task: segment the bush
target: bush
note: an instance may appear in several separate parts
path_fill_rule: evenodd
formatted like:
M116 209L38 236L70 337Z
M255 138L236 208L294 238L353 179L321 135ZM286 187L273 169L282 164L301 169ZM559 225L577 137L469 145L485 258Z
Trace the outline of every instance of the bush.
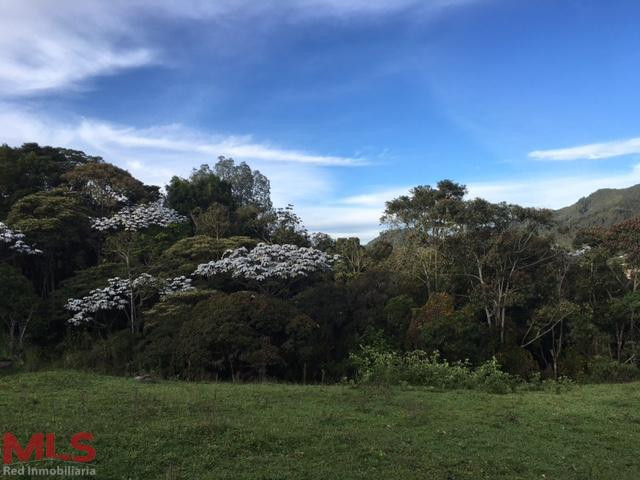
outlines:
M139 372L140 367L135 360L135 348L138 338L127 330L122 330L105 339L93 339L87 334L82 338L77 338L79 344L74 348L68 348L62 360L62 366L66 368L79 368L107 374L128 375Z
M528 381L520 384L518 389L521 391L551 391L557 393L561 393L570 389L575 383L573 379L565 376L560 376L557 380L551 379L543 379L541 372L536 372L529 377Z
M463 388L470 386L470 368L467 362L458 362L450 363L446 360L441 359L439 352L435 351L429 356L424 351L416 350L418 351L409 352L403 357L404 362L403 369L401 376L407 383L415 385L424 385L436 387L444 389Z
M378 347L368 346L361 346L359 352L350 354L351 361L356 371L356 381L361 384L391 385L398 384L405 384L445 389L468 388L477 388L492 393L505 393L514 389L518 381L516 377L502 371L498 362L495 358L473 370L468 362L455 362L451 363L441 358L437 351L429 355L425 351L417 350L401 355L396 352L383 350Z
M531 378L539 369L538 365L529 351L524 348L517 346L513 346L513 347L505 349L496 354L497 359L505 372L527 379Z
M500 364L494 356L492 359L479 366L473 373L474 385L480 389L492 393L499 393L503 394L515 390L518 377L513 376L501 370Z
M356 354L350 354L350 359L356 371L356 382L364 384L377 384L386 385L399 384L401 381L399 374L402 368L402 359L397 352L385 351L373 346L361 346L361 351Z
M622 363L603 357L595 357L588 365L587 381L596 382L630 382L640 379L640 370L637 365L630 363Z

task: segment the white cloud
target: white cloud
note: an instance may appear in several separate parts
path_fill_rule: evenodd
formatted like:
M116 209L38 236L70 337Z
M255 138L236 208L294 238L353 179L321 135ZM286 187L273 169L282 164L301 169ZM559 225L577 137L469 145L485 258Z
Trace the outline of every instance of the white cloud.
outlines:
M541 178L526 180L509 180L505 181L469 183L469 196L485 198L491 201L505 201L526 206L550 208L557 209L573 204L580 198L602 188L625 188L640 183L640 164L636 164L630 171L608 175L581 175Z
M120 70L149 64L157 60L154 50L138 42L133 26L125 19L120 22L107 2L54 1L48 2L15 2L3 2L2 15L0 19L0 96L13 97L53 90L76 88L85 80L99 75L115 73Z
M410 188L408 187L401 187L397 188L386 188L382 190L363 194L346 197L340 202L347 205L353 205L365 207L368 207L384 205L385 202L402 195L408 195Z
M0 104L0 129L3 133L2 141L12 145L35 141L39 143L83 150L90 154L103 156L106 160L126 169L148 184L165 185L173 175L187 176L193 168L205 163L214 164L219 155L231 156L238 161L247 161L252 167L260 170L271 179L274 204L283 206L293 202L301 213L307 205L318 205L326 203L333 195L334 177L330 167L349 167L364 164L361 159L313 154L269 145L253 141L250 136L214 136L178 125L138 129L93 119L50 118L6 102Z
M508 179L489 182L468 182L468 198L480 197L493 202L505 201L525 206L556 209L573 204L580 198L602 188L625 188L640 183L640 164L636 164L629 171L605 176L599 175L580 175L530 179L526 180L516 179ZM310 223L335 236L359 236L364 242L374 238L382 228L379 224L379 220L383 213L385 202L408 193L412 186L391 188L388 187L341 199L330 206L310 207L305 213L305 219L311 219Z
M583 159L600 159L640 153L640 136L634 138L618 140L608 142L588 144L566 148L532 151L527 155L531 158L549 161L569 161Z
M276 22L338 16L384 15L410 8L420 11L424 18L430 18L448 8L469 3L476 0L431 0L425 3L418 0L268 0L257 2L250 0L211 1L207 0L71 0L19 1L3 2L0 20L0 97L11 98L47 92L83 88L87 81L98 76L113 74L127 69L168 62L163 56L163 38L153 34L154 22L210 22L211 28L220 28L215 22L221 19L243 23L237 29L256 32L254 27ZM211 45L217 50L229 49L229 44Z

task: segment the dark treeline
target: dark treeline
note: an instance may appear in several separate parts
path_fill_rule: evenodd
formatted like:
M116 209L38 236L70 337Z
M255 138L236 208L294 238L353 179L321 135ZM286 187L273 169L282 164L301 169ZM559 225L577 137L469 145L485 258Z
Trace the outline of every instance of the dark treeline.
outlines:
M144 185L124 170L79 151L26 144L19 148L0 146L0 323L0 356L31 368L62 365L120 374L148 372L168 377L237 379L274 378L291 381L334 381L353 374L350 356L364 347L382 352L439 351L440 358L480 365L495 357L505 371L527 378L535 375L600 380L633 379L638 370L637 315L640 310L637 271L640 266L640 219L632 219L610 228L577 232L572 246L557 240L551 211L466 198L466 187L448 180L415 188L407 195L388 201L382 222L389 230L366 247L356 238L334 238L322 233L309 234L291 206L279 209L271 204L269 179L245 164L221 156L212 168L204 164L187 178L173 177L162 194L158 187ZM283 266L259 270L266 256Z

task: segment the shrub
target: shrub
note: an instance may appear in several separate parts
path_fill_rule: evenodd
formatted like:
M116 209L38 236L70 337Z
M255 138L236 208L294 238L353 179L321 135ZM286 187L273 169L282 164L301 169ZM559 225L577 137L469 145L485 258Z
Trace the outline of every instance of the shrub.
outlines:
M429 355L422 351L418 350L417 351L409 352L403 358L404 362L403 369L400 373L403 380L410 384L417 385L424 385L436 387L444 389L459 388L464 388L470 386L470 368L467 362L458 362L450 363L446 360L441 359L439 352L436 351Z
M500 364L494 356L492 359L479 366L473 373L474 385L480 389L492 393L506 393L514 390L517 383L517 378L501 370Z
M514 346L501 351L495 355L497 359L505 372L528 379L538 371L538 366L531 353L524 348L518 346Z
M640 379L640 370L635 364L629 363L622 363L603 357L596 357L588 364L588 374L585 380L595 382L628 382Z
M388 351L375 346L361 346L359 352L349 355L356 372L356 381L361 384L391 385L398 384L405 384L445 389L468 388L477 388L492 393L505 393L514 389L518 378L502 371L498 362L495 358L485 363L473 371L468 362L455 362L451 363L441 358L437 351L430 354L420 350L409 352L402 355L392 351Z

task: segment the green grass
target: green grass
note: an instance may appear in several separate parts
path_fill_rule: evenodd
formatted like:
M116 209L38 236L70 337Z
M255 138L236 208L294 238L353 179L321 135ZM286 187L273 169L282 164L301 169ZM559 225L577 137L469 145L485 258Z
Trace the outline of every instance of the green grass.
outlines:
M68 371L17 374L0 378L0 432L12 431L23 441L34 431L54 432L67 438L76 431L91 431L95 436L97 479L497 479L640 479L640 384L577 386L564 393L534 392L494 395L471 391L436 392L420 388L355 388L347 386L304 386L269 384L207 384L168 382L141 384L132 380Z

